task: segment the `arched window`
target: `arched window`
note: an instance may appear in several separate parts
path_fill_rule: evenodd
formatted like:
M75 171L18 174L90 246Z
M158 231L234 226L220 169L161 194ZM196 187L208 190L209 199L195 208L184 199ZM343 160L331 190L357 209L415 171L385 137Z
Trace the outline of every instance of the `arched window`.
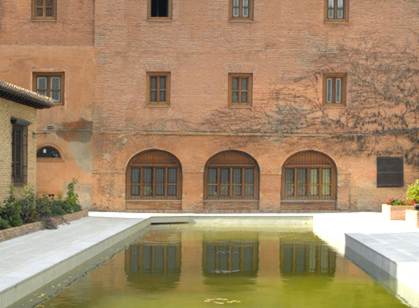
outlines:
M336 188L337 176L335 164L331 158L324 154L314 151L305 151L292 155L284 164L282 174L282 200L308 200L313 201L336 200Z
M218 154L211 158L207 163L205 170L205 199L210 200L233 200L237 199L246 200L257 200L258 196L259 170L256 161L248 155L244 153L236 151L227 151Z
M177 158L171 154L167 152L156 150L151 150L139 154L132 158L127 169L127 198L132 200L141 199L174 199L172 200L181 199L181 179L182 177L180 164Z
M37 153L37 157L40 158L61 158L61 156L58 150L55 148L51 146L46 146L39 149L38 149Z

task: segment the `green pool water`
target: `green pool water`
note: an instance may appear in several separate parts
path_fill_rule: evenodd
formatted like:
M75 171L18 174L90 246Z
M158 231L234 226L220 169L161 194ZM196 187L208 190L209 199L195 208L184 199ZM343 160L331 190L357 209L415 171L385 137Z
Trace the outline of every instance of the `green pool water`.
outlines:
M55 294L53 298L44 301L37 307L151 307L165 308L172 307L214 307L222 305L236 307L340 307L405 307L396 297L351 262L338 254L310 232L295 232L206 230L192 226L156 226L150 228L148 232L104 263ZM59 288L59 284L51 287Z

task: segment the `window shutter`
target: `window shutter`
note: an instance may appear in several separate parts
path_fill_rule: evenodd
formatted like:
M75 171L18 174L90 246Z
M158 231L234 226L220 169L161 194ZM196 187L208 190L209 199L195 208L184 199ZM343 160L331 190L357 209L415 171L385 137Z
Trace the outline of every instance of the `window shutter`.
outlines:
M404 186L403 163L403 157L377 157L377 187L400 187Z

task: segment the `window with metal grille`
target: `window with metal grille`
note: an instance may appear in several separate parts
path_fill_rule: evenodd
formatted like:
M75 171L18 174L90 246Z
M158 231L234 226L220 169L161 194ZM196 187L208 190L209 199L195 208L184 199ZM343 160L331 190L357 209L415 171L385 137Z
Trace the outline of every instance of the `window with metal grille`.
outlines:
M28 123L23 120L12 119L12 180L13 184L18 185L22 185L26 184L27 180L27 163L28 129Z
M33 88L38 94L43 95L49 97L57 104L64 104L64 73L34 73L33 82L34 80Z
M300 200L321 201L336 200L337 188L337 178L335 165L331 158L322 153L314 151L304 151L295 154L286 160L283 167L282 186L282 200Z
M56 19L57 9L57 1L55 0L32 0L32 15L33 19L52 19L52 20Z
M176 200L181 199L181 170L179 161L171 154L163 151L152 150L139 154L132 159L127 170L127 195L129 200L146 199L165 199Z
M403 157L377 157L377 187L404 187Z
M205 198L208 200L233 200L237 199L254 200L258 199L258 192L259 170L255 161L249 156L247 154L235 151L226 151L218 154L208 161L205 171Z

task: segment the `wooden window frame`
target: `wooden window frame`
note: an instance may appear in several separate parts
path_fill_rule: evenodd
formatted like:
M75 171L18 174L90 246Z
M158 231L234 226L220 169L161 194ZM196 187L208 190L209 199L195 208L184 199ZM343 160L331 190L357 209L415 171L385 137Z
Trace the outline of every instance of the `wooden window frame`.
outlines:
M36 5L36 1L38 0L31 0L32 2L32 6L31 4L32 10L32 20L37 21L56 21L57 19L57 0L52 0L53 2L53 16L46 16L46 0L43 0L43 4L42 7L43 11L43 15L41 16L37 16L36 13L37 6Z
M60 77L61 81L60 82L61 89L60 87L60 101L54 103L54 105L58 106L59 105L64 105L65 91L65 73L63 72L33 72L33 91L37 93L38 93L37 84L37 78L40 77L46 77L47 79L47 97L51 97L51 90L50 79L53 77Z
M324 6L324 19L326 23L347 23L349 20L349 0L343 0L344 2L344 18L329 18L328 15L328 0L324 0L325 5ZM337 0L333 0L335 1L334 16L336 16L337 12Z
M336 200L336 179L334 167L330 165L314 165L310 166L304 165L288 165L284 166L282 179L283 183L283 187L282 191L283 195L282 201L293 201L295 200L300 201L331 201ZM305 169L305 195L303 196L297 193L298 187L297 169ZM328 196L322 194L323 188L323 171L326 169L330 169L331 174L330 177L330 195ZM287 195L286 176L286 169L294 170L293 183L293 197ZM317 195L310 194L311 190L311 184L310 170L314 169L318 169L318 174Z
M323 74L323 104L327 106L346 106L347 102L347 74L345 73L327 73ZM333 83L332 102L328 102L327 99L327 80L329 79L333 79ZM336 102L336 79L340 79L342 80L341 91L341 102Z
M228 106L231 108L249 108L252 106L253 102L253 74L251 73L229 73L228 78ZM239 103L233 102L233 79L235 78L239 78L240 82L239 83L239 94L238 101L241 101L241 80L245 78L249 79L248 80L248 101L245 103Z
M394 156L379 156L381 157L377 157L376 164L377 172L377 176L376 180L378 189L379 188L385 188L400 187L404 187L404 160L402 156L398 157ZM388 159L386 160L392 159L396 160L401 161L402 167L401 171L399 172L388 172L380 171L379 166L380 168L380 159L383 160ZM397 174L401 175L401 182L396 184L397 183L391 183L389 184L383 183L382 184L383 180L380 180L380 176L386 175L387 174Z
M146 77L147 80L146 85L146 104L151 107L169 107L170 105L171 89L171 73L169 72L147 72ZM154 77L166 77L166 101L163 102L158 100L159 101L155 102L151 101L151 78ZM157 91L159 91L159 80L157 86ZM157 95L157 96L159 100L159 95Z
M152 8L152 0L148 0L147 14L147 18L148 20L159 21L170 21L172 18L172 12L173 4L173 0L167 0L168 2L168 16L151 16Z
M182 185L181 187L182 180L181 167L177 164L161 163L163 164L130 164L128 169L127 178L127 196L129 201L136 200L181 200ZM158 167L164 169L164 195L156 195L156 183L157 183L155 174ZM176 169L176 196L168 196L168 189L169 185L168 180L168 169L172 169L170 168ZM153 188L152 191L152 195L144 195L144 169L151 168L152 170L152 179L151 184ZM139 196L132 195L132 170L135 168L140 169L140 181L138 185L139 189Z
M12 142L11 147L12 161L11 165L12 169L12 181L13 185L18 186L22 186L27 184L28 168L28 124L24 123L19 123L20 121L16 119L12 119ZM20 130L20 142L18 146L16 143L16 138L17 130ZM17 152L20 152L20 157L19 161L16 160ZM20 145L19 150L17 147ZM19 174L19 176L16 175Z
M254 0L249 0L249 16L247 17L242 16L243 12L243 0L239 0L240 4L240 13L238 17L233 16L233 0L229 0L229 17L230 21L253 21L254 17Z
M232 201L237 200L256 201L258 200L259 192L258 188L259 186L259 172L257 166L252 164L247 165L241 164L234 165L232 164L211 164L206 167L204 177L204 192L205 200L213 200ZM219 193L221 185L221 180L220 173L221 169L229 169L229 179L227 184L228 190L228 196L218 194L217 196L210 196L209 192L208 173L209 169L217 169L217 183L215 184ZM253 197L245 195L245 169L253 169ZM241 188L241 193L239 196L234 194L233 189L233 169L241 169L241 180L240 184Z

